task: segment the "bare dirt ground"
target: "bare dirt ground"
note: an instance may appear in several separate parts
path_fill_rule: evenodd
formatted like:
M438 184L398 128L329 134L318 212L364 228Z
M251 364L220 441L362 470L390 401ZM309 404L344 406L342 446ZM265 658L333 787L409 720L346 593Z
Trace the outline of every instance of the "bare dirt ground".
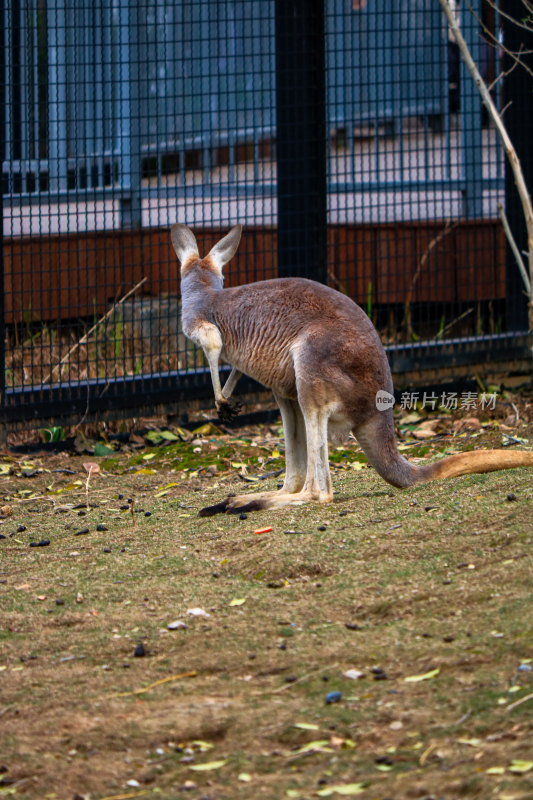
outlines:
M0 795L25 799L180 798L203 800L361 796L364 800L467 799L529 800L533 795L533 477L530 469L459 478L398 492L369 469L354 441L330 452L336 493L333 505L199 519L196 511L234 491L274 488L282 480L283 446L278 423L226 432L207 423L194 433L178 429L135 435L119 449L78 436L76 452L0 453L0 584ZM474 447L533 446L533 403L526 397L504 403L478 421L465 422L464 415L400 416L399 431L407 458L424 459ZM101 471L88 474L86 464L97 463Z

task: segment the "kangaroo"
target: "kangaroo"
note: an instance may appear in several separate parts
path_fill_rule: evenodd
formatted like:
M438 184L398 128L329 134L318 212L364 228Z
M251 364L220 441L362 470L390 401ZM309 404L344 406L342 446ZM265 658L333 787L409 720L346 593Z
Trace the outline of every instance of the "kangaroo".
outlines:
M436 479L533 465L533 452L497 450L474 451L453 455L422 467L408 462L398 451L394 428L392 404L376 403L376 397L392 399L393 385L387 357L377 333L369 318L355 302L332 288L304 278L279 278L224 289L222 268L234 256L240 241L243 226L237 224L201 260L194 234L186 226L178 224L171 228L171 241L181 265L182 328L185 335L204 351L209 365L217 410L222 419L231 419L241 408L231 396L242 373L246 374L272 390L282 416L286 451L286 472L282 490L232 496L200 511L200 517L221 513L234 513L302 504L312 500L327 504L334 498L328 459L328 440L341 441L351 430L374 468L390 484L400 489ZM223 389L219 377L219 362L221 358L233 367Z

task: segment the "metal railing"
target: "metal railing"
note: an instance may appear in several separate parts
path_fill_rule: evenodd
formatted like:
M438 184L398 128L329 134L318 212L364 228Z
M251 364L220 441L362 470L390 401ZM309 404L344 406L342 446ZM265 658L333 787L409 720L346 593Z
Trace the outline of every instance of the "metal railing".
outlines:
M308 0L182 0L94 0L9 0L4 4L2 110L3 280L0 327L5 343L0 380L0 418L5 420L81 410L149 404L210 393L201 358L176 334L179 310L177 276L165 229L177 219L194 227L206 243L238 219L250 231L228 280L241 282L284 274L302 274L329 282L363 304L389 344L393 364L430 362L447 348L446 337L470 360L491 352L525 353L524 302L497 223L497 202L508 202L511 191L497 137L483 114L477 91L454 55L439 4L431 0ZM461 6L463 32L489 79L498 72L500 55L496 48L487 51L479 20L497 36L502 21L479 0ZM131 308L106 316L123 294L137 286ZM504 80L503 93L513 90L514 74ZM89 345L82 337L100 319ZM150 334L139 320L150 316Z

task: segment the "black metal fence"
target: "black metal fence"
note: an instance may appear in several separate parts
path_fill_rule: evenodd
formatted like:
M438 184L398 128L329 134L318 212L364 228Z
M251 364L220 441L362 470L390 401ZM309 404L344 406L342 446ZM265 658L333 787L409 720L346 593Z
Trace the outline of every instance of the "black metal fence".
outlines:
M526 303L516 265L508 254L497 212L498 202L506 206L521 247L525 246L520 210L499 142L451 40L437 0L182 0L74 0L7 0L3 9L1 113L3 219L0 312L0 423L182 403L212 393L203 358L180 334L179 277L167 230L176 220L192 226L204 251L237 220L246 226L239 253L227 270L227 285L284 275L302 275L329 283L359 301L379 328L395 370L526 356ZM531 35L496 13L492 4L476 0L460 4L462 30L498 104L503 108L531 186L533 182L531 91L532 77L519 68L494 81L506 66L501 40L531 51ZM522 2L515 0L512 11L519 17Z

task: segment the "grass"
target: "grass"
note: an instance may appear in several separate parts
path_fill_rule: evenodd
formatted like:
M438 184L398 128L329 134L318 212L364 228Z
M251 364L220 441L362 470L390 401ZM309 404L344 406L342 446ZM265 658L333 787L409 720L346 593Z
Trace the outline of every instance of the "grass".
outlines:
M205 427L193 440L118 452L100 463L102 474L92 478L86 509L84 455L2 456L0 568L0 797L31 798L115 797L174 798L312 798L352 791L366 800L431 797L525 800L533 795L532 641L533 491L530 469L465 477L396 492L362 463L355 445L331 452L336 496L332 506L315 505L239 517L197 518L197 510L232 491L255 490L258 477L284 466L278 427L263 427L228 436ZM260 481L261 488L275 488L281 476ZM435 457L435 446L424 442L424 458ZM354 681L343 676L349 668L364 674ZM341 692L340 701L326 703L326 694ZM178 619L188 627L171 630L167 626ZM533 430L525 425L517 435L531 437ZM489 447L489 430L476 441ZM253 530L271 526L273 531L256 536ZM146 655L133 656L142 641ZM29 547L48 538L49 546ZM456 441L438 442L449 449Z

